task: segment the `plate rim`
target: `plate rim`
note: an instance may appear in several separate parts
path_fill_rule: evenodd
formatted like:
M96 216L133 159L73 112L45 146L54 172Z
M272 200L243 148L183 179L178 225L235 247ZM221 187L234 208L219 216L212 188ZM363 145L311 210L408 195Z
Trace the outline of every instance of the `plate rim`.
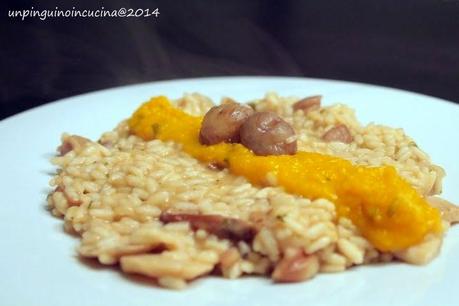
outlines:
M110 87L86 92L69 96L56 100L49 101L4 118L0 120L0 127L7 122L14 120L27 114L55 104L65 102L65 100L77 98L77 99L96 94L102 94L105 92L115 90L121 90L129 88L142 87L152 85L158 85L177 82L191 82L204 81L208 82L217 81L221 81L227 79L233 81L239 79L254 80L258 79L269 80L281 79L287 81L313 81L326 82L338 84L357 86L364 86L368 88L383 90L389 90L395 92L416 96L420 98L424 98L436 100L436 102L446 103L451 106L459 108L459 101L455 102L438 97L394 87L385 86L371 83L359 82L335 79L309 77L265 75L234 75L230 76L217 76L205 77L185 78L167 79L136 83Z

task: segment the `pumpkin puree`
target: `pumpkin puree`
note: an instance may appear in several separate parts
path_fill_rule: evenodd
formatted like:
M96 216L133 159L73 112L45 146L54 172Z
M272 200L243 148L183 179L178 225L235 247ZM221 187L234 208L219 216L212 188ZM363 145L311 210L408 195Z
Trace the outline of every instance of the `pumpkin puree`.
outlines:
M380 251L397 251L419 243L430 233L441 233L443 229L439 211L428 204L411 185L398 175L396 170L393 166L371 167L354 165L345 159L309 152L298 152L294 155L268 156L257 156L240 144L223 143L207 146L199 143L199 134L202 118L189 115L171 105L167 97L159 96L152 99L141 106L128 121L130 132L146 140L159 139L165 141L171 141L181 144L183 150L195 158L203 162L224 164L233 174L244 176L252 183L258 185L266 185L268 176L275 179L276 184L283 187L287 192L299 195L309 199L326 198L335 204L338 215L351 219L365 237Z

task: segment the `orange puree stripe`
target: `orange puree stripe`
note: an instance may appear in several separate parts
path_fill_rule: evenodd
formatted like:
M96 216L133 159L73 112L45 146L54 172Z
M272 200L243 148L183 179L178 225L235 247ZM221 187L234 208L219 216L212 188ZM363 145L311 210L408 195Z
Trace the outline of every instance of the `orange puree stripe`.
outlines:
M242 145L224 143L208 146L200 144L198 138L202 117L191 116L171 105L167 97L159 96L142 105L128 121L131 132L145 140L158 139L165 141L173 141L181 144L184 151L200 161L225 164L233 174L244 176L252 183L258 185L266 184L267 175L276 179L277 184L290 193L299 195L309 199L326 198L335 204L338 215L351 219L365 237L380 251L394 251L403 249L421 242L428 233L438 233L442 231L441 218L438 210L430 206L411 185L398 175L394 167L390 166L375 167L357 166L344 159L316 153L300 152L294 155L270 156L257 156Z

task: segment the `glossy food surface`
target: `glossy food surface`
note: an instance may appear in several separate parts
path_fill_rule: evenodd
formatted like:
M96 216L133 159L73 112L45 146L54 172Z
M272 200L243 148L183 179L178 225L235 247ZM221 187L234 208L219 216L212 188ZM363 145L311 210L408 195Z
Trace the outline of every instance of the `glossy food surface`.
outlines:
M199 143L199 134L202 118L189 115L171 105L166 97L161 96L152 99L140 107L129 120L129 126L132 133L146 140L156 139L175 142L181 144L184 151L201 161L222 164L235 174L244 176L251 182L258 185L275 184L283 187L286 191L312 199L325 198L334 202L339 215L349 217L363 234L375 247L382 251L394 251L403 249L421 242L427 234L442 232L440 215L437 209L433 208L405 181L397 173L392 166L374 167L355 166L343 159L315 153L299 152L295 155L265 156L257 156L240 144L223 143L207 146Z

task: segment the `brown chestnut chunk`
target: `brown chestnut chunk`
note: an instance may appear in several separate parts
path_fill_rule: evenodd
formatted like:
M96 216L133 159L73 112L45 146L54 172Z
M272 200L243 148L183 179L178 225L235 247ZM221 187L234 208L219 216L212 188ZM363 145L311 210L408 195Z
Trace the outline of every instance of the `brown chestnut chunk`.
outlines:
M323 140L327 142L335 141L345 143L350 143L353 141L353 137L350 132L347 126L343 124L340 124L328 130L322 137Z
M296 153L297 149L297 144L295 132L289 124L276 114L272 112L259 112L250 116L244 123L241 128L240 135L242 144L253 151L257 155L292 155Z
M306 98L300 100L293 104L293 107L292 105L294 111L301 110L306 114L310 111L315 110L320 108L322 96L321 95L317 95L317 96L306 97Z
M64 156L66 154L71 151L74 151L78 153L89 143L91 142L90 140L84 137L76 135L68 135L70 136L65 136L63 140L61 145L57 148L57 152L58 151L60 156Z
M272 279L276 282L298 282L306 280L311 278L315 276L319 271L320 264L317 255L306 255L302 252L297 252L297 254L291 257L284 257L276 266L272 274Z
M254 226L247 222L239 219L226 217L218 215L200 215L196 214L174 213L163 212L160 216L160 221L164 223L179 222L189 222L190 226L193 230L203 229L209 233L215 235L220 238L225 239L251 241L257 233L257 230Z
M240 138L240 128L244 121L254 112L253 109L248 106L235 103L226 103L222 105L212 107L205 115L202 123L200 132L199 139L202 144L209 145L216 144L222 142L227 142L232 143L239 142Z

